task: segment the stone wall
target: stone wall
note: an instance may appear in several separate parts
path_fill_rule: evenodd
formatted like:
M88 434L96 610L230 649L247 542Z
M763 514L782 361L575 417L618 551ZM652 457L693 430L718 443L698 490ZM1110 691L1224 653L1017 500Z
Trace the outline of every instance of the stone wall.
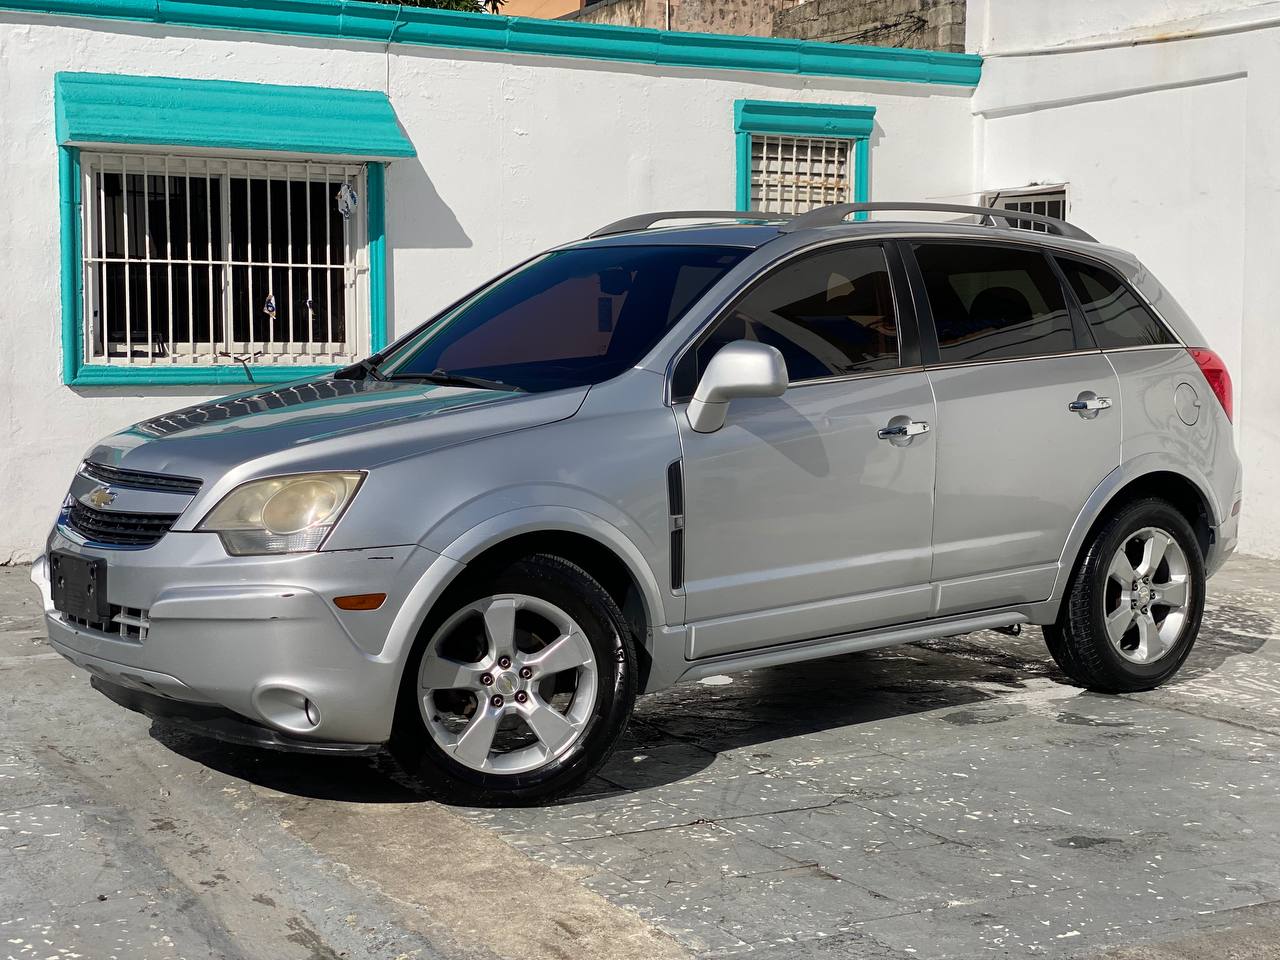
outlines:
M810 0L804 3L780 10L773 16L772 35L808 40L903 47L951 52L965 52L966 0Z
M678 31L763 36L771 36L776 14L796 5L801 0L670 0L671 28ZM668 0L604 0L563 17L587 22L666 29Z

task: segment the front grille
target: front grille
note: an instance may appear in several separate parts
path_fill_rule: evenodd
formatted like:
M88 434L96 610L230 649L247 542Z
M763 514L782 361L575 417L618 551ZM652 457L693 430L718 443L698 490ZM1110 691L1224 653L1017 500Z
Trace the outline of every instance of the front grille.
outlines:
M81 474L108 484L160 492L183 493L193 495L197 493L202 485L202 480L195 478L128 470L88 461L84 461L81 470Z
M65 621L81 628L118 636L122 639L140 643L146 640L149 630L149 611L145 609L127 607L111 604L109 619L104 621L90 620L65 613L61 614Z
M105 545L137 547L149 546L160 540L178 518L179 514L162 514L119 512L98 510L74 499L69 505L67 525L91 542Z

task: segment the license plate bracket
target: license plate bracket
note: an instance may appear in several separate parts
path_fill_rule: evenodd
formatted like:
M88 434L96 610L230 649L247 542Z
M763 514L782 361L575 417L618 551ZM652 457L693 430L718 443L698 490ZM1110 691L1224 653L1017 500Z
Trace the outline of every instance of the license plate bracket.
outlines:
M107 595L107 562L102 558L85 557L61 551L53 551L49 557L51 592L54 608L63 613L81 619L98 622L107 621L111 615Z

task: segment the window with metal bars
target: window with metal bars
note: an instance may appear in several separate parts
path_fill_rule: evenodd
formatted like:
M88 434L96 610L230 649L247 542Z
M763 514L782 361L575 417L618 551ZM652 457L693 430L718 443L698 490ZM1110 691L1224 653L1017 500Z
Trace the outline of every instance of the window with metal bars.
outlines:
M1066 192L1064 187L1057 186L1049 189L1030 191L1024 190L990 193L985 196L983 202L984 206L1020 212L1037 214L1064 220L1066 216ZM1048 226L1029 221L1013 221L1009 224L1016 228L1031 230L1037 232L1048 232Z
M354 212L365 194L365 167L359 164L88 152L81 155L84 363L118 366L210 366L243 362L284 366L348 363L368 349L366 220Z
M775 213L798 214L829 204L847 202L853 199L852 139L751 134L751 209Z

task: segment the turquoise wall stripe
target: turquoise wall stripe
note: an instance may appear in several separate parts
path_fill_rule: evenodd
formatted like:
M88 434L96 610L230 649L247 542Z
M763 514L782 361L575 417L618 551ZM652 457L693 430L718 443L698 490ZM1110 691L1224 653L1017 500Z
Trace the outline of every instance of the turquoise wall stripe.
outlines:
M974 86L979 82L982 60L974 55L794 40L661 31L649 29L475 14L348 0L45 0L10 0L0 8L47 14L131 20L168 25L315 36L336 39L535 54L660 65L920 83Z
M385 92L112 74L60 72L55 76L55 124L59 144L138 144L235 150L273 151L368 158L415 157L416 151L401 129Z
M387 247L385 233L385 170L383 164L368 165L366 179L368 222L368 244L370 296L370 352L375 353L382 349L388 340L387 293L388 272L387 267Z
M736 191L737 209L750 210L751 138L752 133L791 136L806 136L846 138L854 141L854 160L853 202L868 202L870 179L870 136L874 129L875 107L861 105L801 103L781 101L737 100L734 106L734 117L736 144ZM858 213L855 219L866 219L867 213Z

